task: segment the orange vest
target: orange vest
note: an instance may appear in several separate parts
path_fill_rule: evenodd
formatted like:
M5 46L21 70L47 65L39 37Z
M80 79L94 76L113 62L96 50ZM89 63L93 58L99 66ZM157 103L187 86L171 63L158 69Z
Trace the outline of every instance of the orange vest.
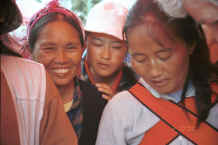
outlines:
M197 118L198 120L196 113L194 97L192 97L185 99L185 108L183 105L174 103L166 100L157 98L152 95L145 87L138 83L129 90L131 94L137 98L143 105L156 115L160 120L158 123L145 133L140 145L164 145L169 144L176 139L179 135L184 137L194 144L199 145L218 145L218 134L217 129L212 126L206 122L202 122L198 128L196 128Z

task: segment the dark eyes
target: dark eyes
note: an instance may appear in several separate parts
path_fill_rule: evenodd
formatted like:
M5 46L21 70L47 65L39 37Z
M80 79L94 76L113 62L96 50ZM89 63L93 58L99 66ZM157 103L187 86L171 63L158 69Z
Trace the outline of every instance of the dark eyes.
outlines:
M73 51L81 48L79 46L70 44L71 45L67 45L66 48L66 50Z
M46 52L50 52L55 50L57 48L53 47L44 47L40 49Z
M71 51L69 52L75 51L81 49L80 46L75 45L71 44L64 47L65 52L66 51ZM42 47L41 50L45 52L50 53L57 51L58 48L54 46L50 46L52 47Z

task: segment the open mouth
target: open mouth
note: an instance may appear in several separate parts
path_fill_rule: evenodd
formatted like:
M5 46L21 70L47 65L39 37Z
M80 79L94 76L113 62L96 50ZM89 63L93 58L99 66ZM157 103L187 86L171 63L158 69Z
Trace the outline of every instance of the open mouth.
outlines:
M57 76L62 77L71 71L70 70L69 68L62 68L60 69L54 69L52 70L54 74L55 73Z

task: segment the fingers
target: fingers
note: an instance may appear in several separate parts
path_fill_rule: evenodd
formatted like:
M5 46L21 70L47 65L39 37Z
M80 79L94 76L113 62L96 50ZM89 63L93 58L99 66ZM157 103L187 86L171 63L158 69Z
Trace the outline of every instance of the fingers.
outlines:
M103 93L102 97L107 100L109 100L113 97L114 93L112 89L109 85L102 83L97 83L96 86L98 90L99 91Z

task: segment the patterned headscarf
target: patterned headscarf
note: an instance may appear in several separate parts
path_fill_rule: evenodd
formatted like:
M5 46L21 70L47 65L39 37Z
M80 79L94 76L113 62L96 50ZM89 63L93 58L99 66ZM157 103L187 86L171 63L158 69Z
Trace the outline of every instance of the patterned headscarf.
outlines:
M67 9L63 7L59 6L58 0L52 0L46 7L42 9L34 15L31 19L29 25L28 23L27 33L29 37L29 35L31 30L38 21L45 16L51 13L58 13L71 17L78 25L79 26L80 26L82 32L83 42L85 39L85 34L84 30L83 25L79 17L74 13Z

